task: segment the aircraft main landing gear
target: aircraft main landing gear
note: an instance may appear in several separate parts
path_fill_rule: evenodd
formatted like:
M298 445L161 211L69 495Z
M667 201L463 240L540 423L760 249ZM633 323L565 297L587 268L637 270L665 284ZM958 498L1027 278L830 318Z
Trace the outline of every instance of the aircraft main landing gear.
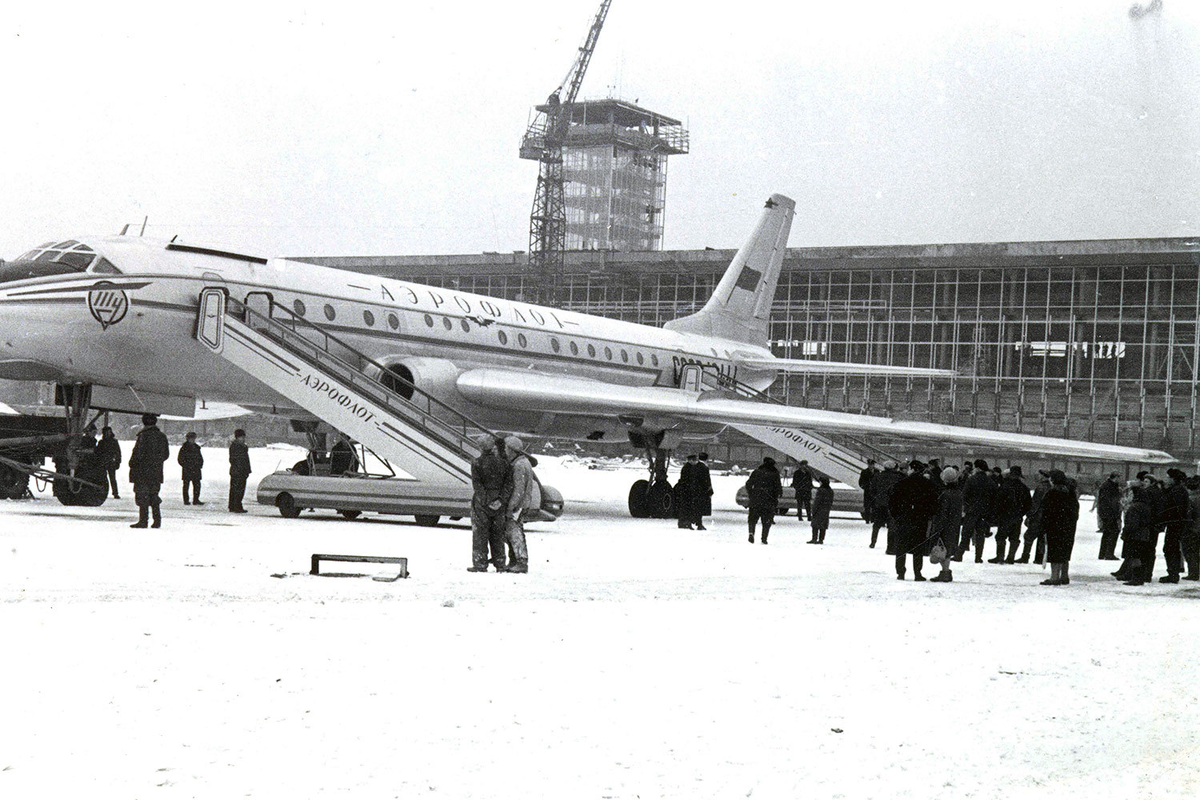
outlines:
M656 447L647 446L646 453L651 466L650 480L638 480L631 487L628 498L629 513L635 518L673 518L676 514L675 493L667 475L667 467L670 451Z

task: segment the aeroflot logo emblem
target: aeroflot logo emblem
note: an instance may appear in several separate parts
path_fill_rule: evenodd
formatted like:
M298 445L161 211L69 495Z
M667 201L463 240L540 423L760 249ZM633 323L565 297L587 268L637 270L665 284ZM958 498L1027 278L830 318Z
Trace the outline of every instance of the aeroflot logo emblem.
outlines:
M122 321L125 317L129 308L129 298L125 291L108 281L103 281L95 283L88 294L88 307L91 314L101 325L105 329Z

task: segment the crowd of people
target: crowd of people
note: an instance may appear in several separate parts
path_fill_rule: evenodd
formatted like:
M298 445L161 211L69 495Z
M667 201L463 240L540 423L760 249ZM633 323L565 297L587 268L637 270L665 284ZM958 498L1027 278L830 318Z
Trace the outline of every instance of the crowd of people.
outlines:
M132 528L160 528L162 524L160 491L164 481L164 464L169 458L169 443L167 437L157 426L157 414L143 414L142 419L143 427L138 433L127 464L139 515ZM177 461L181 469L183 500L185 505L205 505L200 499L204 461L202 450L195 432L188 432L178 452ZM229 446L230 484L228 510L233 513L246 513L243 503L246 484L251 468L245 430L237 429ZM116 475L123 458L121 447L110 426L104 426L99 441L94 438L94 428L88 428L83 439L83 449L92 451L107 475L111 495L115 500L120 498Z
M1031 488L1021 466L991 467L981 459L958 466L944 466L935 459L926 464L915 459L902 467L893 461L869 462L858 478L863 494L862 517L870 526L869 548L876 548L881 531L886 531L886 553L894 557L897 579L905 580L910 564L914 581L926 581L923 571L925 559L941 566L939 574L927 580L944 583L953 581L952 565L972 553L976 564L1049 564L1050 576L1041 583L1050 586L1068 586L1080 508L1078 483L1059 469L1039 470ZM1093 507L1101 536L1098 559L1123 561L1112 576L1133 587L1147 584L1153 577L1160 533L1166 572L1159 582L1200 581L1200 475L1190 477L1173 467L1163 480L1147 471L1124 483L1114 471L1096 489ZM791 475L799 519L809 518L812 535L808 544L824 544L834 495L827 477L817 474L802 460ZM783 489L783 479L773 459L768 456L747 480L749 540L752 544L761 525L761 542L766 545ZM994 539L994 556L985 559L988 539ZM1115 553L1119 542L1124 542L1120 557Z
M1019 465L990 467L983 459L945 468L935 459L926 464L915 459L902 468L895 461L869 462L858 478L863 493L862 516L870 527L869 547L876 548L880 532L886 529L885 552L894 557L897 579L905 580L910 563L914 580L922 582L925 558L941 567L933 582L953 581L952 564L973 553L975 563L984 563L987 538L995 541L990 564L1048 563L1051 573L1043 585L1068 585L1080 506L1077 482L1058 469L1040 470L1031 489ZM1093 507L1101 536L1098 559L1122 562L1112 576L1133 587L1152 582L1160 535L1166 572L1159 582L1200 581L1200 478L1172 467L1163 480L1146 471L1125 482L1114 471L1096 488ZM472 463L472 572L528 572L528 554L523 524L541 507L540 486L532 470L536 463L517 436L498 437L486 434L477 441L481 453ZM133 528L162 527L160 488L170 447L153 414L146 414L127 464L139 516ZM767 544L783 490L783 478L773 459L767 456L747 479L749 541ZM711 515L713 491L707 453L689 455L675 488L679 527L705 531L704 517ZM792 473L798 517L810 521L810 544L824 545L835 494L827 477L814 472L805 460ZM245 431L238 428L229 446L229 512L244 513L243 498L251 468ZM190 431L178 452L184 504L199 505L204 458L195 433ZM122 459L121 446L107 426L97 442L92 428L84 438L106 471L113 498L119 498L116 475ZM350 466L357 460L348 439L337 442L331 457Z
M912 460L903 470L895 462L869 463L858 479L863 492L862 516L872 527L870 547L875 547L880 529L887 529L887 553L895 556L898 580L905 578L907 557L912 557L914 580L922 580L922 561L926 557L942 565L940 574L931 580L945 582L953 580L950 564L973 552L975 563L984 563L987 538L994 538L994 554L988 564L1048 563L1052 572L1044 585L1067 585L1080 508L1077 482L1058 469L1040 470L1032 488L1026 482L1021 466L991 467L982 459L965 463L962 468ZM1098 559L1124 561L1112 576L1135 587L1152 581L1159 535L1164 532L1163 551L1167 574L1158 579L1164 583L1178 583L1181 579L1200 580L1200 476L1189 477L1179 469L1171 468L1165 481L1146 471L1122 485L1119 473L1110 473L1095 492L1094 508L1101 536ZM1124 542L1121 557L1116 556L1117 542Z

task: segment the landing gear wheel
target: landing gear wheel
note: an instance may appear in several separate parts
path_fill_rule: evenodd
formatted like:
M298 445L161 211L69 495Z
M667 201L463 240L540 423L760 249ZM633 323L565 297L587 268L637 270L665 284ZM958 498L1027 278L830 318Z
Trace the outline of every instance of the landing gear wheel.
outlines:
M275 503L281 515L285 518L292 519L297 518L300 514L300 509L296 504L294 498L288 493L284 492L277 496Z
M108 497L108 480L106 471L95 463L95 459L90 454L81 458L72 475L84 481L88 481L91 486L62 479L55 479L52 492L62 505L96 507L102 505ZM67 467L56 462L56 467L65 474Z
M440 515L426 515L423 514L419 515L415 515L414 517L417 524L422 526L431 527L437 526L440 519Z
M5 465L0 464L0 499L16 500L22 498L28 490L29 480L29 475Z
M348 520L353 520L359 517L362 511L358 510L339 510L338 513L344 518Z
M663 519L675 517L675 498L673 488L669 483L659 482L649 487L647 494L647 505L650 516Z
M648 501L648 493L650 485L648 480L642 479L633 483L630 489L628 497L628 507L630 515L635 518L646 518L650 516L650 511Z

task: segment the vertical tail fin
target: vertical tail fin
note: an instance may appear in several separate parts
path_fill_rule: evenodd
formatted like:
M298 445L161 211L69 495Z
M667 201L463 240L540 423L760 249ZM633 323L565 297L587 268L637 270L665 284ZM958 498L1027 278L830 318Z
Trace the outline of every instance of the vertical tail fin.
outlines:
M775 193L766 202L764 211L751 237L739 250L705 306L694 314L664 323L665 329L728 339L766 347L768 339L768 322L790 230L795 204L794 200Z

